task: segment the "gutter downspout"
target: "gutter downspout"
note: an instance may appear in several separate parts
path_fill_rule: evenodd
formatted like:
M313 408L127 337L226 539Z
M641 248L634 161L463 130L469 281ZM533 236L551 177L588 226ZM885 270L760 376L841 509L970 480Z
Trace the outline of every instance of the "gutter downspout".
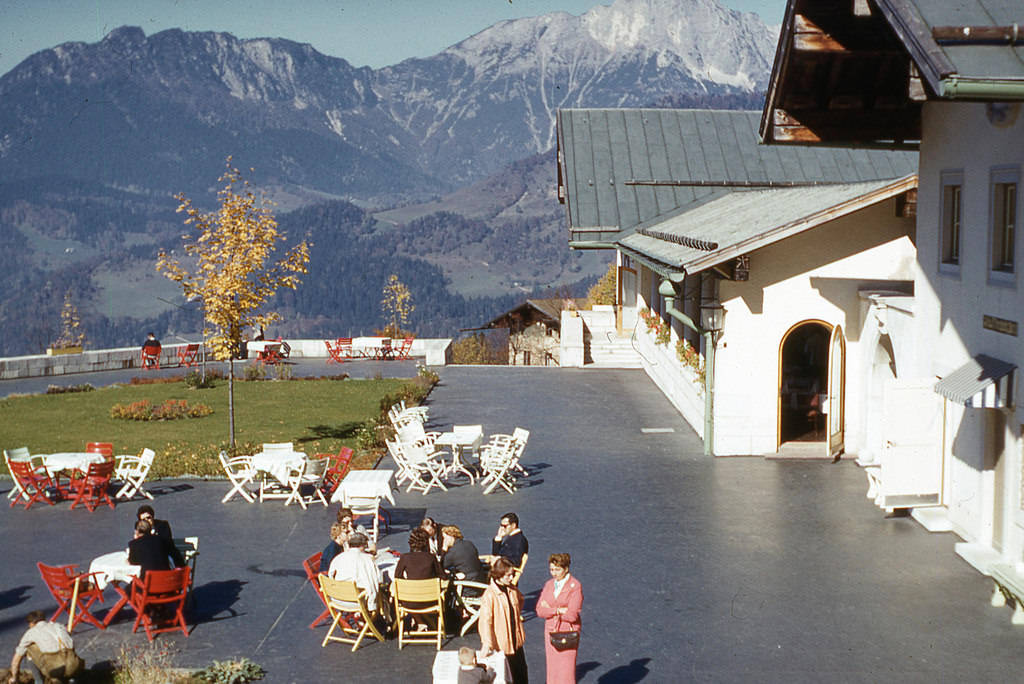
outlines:
M659 286L658 293L664 297L667 313L687 327L702 335L705 341L705 346L704 413L704 456L714 456L714 420L713 416L714 404L714 382L715 348L714 332L702 328L687 315L674 307L674 302L677 295L674 284L670 279L664 278Z

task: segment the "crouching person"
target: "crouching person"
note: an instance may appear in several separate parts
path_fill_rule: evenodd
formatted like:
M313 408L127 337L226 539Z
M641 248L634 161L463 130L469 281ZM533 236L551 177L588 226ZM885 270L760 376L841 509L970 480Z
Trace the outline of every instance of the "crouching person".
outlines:
M35 681L47 684L54 682L66 682L84 669L84 661L75 653L73 639L63 624L46 621L44 612L37 610L29 613L26 618L29 628L22 637L11 660L10 673L7 682L15 683L19 681L22 660L26 655L38 671Z

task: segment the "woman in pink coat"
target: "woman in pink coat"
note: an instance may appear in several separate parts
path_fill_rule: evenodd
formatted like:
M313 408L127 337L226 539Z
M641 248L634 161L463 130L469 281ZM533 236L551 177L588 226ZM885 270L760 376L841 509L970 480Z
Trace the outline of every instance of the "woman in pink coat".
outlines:
M541 593L536 609L537 615L545 619L546 684L576 684L576 674L577 649L558 651L550 643L549 633L580 630L583 595L581 584L569 572L571 559L568 553L556 553L549 556L549 569L552 579L546 583Z

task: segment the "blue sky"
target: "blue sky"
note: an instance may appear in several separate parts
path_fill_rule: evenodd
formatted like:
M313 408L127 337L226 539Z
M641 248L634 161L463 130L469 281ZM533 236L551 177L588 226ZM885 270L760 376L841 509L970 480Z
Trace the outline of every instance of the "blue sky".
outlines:
M219 0L0 0L0 75L7 72L32 53L69 41L96 42L117 26L138 25L149 35L168 28L225 31L242 38L279 37L313 45L320 52L342 58L357 66L382 67L410 57L429 56L501 20L562 10L578 15L599 4L611 4L611 0L419 0ZM759 13L767 23L781 23L786 0L719 0L731 8Z

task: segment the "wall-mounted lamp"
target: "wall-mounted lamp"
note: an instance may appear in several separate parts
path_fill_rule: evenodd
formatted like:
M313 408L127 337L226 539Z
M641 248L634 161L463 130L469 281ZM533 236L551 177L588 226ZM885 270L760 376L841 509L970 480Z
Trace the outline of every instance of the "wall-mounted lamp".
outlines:
M701 305L701 326L707 331L716 333L721 332L724 328L724 323L725 309L719 304Z

